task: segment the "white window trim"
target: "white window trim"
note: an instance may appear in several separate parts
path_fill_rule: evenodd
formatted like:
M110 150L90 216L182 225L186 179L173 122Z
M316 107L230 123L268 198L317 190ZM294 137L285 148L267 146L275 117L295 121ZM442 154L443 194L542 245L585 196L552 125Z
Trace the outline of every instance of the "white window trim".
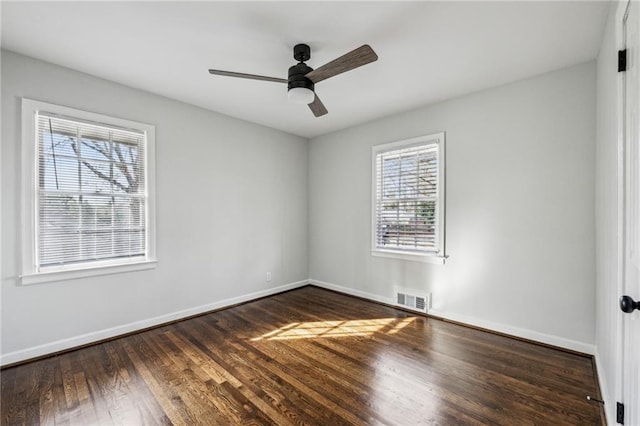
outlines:
M374 247L371 251L371 256L378 257L419 262L437 264L444 264L446 259L450 256L444 256L434 252L432 253L410 253L401 251L380 249Z
M433 134L426 135L398 141L372 146L371 167L372 165L371 174L372 178L371 191L371 255L377 257L381 257L428 263L443 264L448 257L445 250L445 224L446 220L445 211L446 199L445 170L446 166L445 149L445 132L441 132ZM437 213L440 220L439 225L437 229L440 246L439 251L418 253L400 250L387 249L383 249L376 247L376 156L378 153L420 145L433 140L439 145L438 152L439 165L438 168L438 192Z
M155 127L151 125L29 99L22 98L22 254L22 274L19 281L24 285L73 279L93 276L155 268L156 263L155 178ZM44 272L39 271L37 267L37 229L36 198L38 191L36 136L36 111L45 111L92 122L139 130L146 134L146 156L145 179L147 195L146 202L146 256L133 259L119 260L105 260L51 268Z

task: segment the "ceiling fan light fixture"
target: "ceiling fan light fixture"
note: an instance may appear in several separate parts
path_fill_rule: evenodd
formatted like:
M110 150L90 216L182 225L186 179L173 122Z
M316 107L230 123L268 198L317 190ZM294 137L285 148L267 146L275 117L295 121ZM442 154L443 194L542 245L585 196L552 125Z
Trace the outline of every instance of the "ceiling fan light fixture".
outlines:
M288 79L213 69L209 69L209 74L256 80L284 83L288 85L288 98L290 102L298 104L306 104L316 118L326 115L328 111L319 97L315 95L315 84L319 82L375 61L379 58L369 45L364 45L345 54L321 66L315 70L306 65L304 61L309 60L311 56L310 47L305 44L298 44L294 46L294 58L299 62L288 69Z
M312 71L312 68L301 62L289 68L288 73L288 97L289 101L298 104L309 104L313 102L315 98L314 87L314 83L306 77L306 74ZM294 56L297 60L308 59L308 50L306 51L301 48L307 45L297 45L296 47L299 51L294 50Z
M315 97L315 93L311 90L307 88L303 87L294 87L288 90L288 99L292 102L298 104L309 104L313 102Z

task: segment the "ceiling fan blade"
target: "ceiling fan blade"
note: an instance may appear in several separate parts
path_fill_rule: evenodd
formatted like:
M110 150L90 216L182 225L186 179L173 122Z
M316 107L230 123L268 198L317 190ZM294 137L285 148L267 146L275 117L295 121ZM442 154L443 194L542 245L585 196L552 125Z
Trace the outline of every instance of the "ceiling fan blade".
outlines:
M326 108L319 98L316 93L313 103L308 104L308 105L315 117L319 117L327 114L328 112Z
M283 83L288 83L287 79L278 78L251 74L233 72L229 71L225 71L219 70L209 69L210 74L223 76L234 77L249 79L274 82Z
M377 55L369 45L364 45L324 65L304 75L314 83L319 83L318 82L356 68L375 61L379 58Z

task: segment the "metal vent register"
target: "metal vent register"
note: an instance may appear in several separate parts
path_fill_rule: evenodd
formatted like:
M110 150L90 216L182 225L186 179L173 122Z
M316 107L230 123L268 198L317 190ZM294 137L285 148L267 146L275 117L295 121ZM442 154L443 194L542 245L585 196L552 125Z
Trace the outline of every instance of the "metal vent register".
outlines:
M418 295L412 294L405 292L401 291L397 291L396 296L396 303L400 306L409 309L425 313L427 312L429 303L428 296Z

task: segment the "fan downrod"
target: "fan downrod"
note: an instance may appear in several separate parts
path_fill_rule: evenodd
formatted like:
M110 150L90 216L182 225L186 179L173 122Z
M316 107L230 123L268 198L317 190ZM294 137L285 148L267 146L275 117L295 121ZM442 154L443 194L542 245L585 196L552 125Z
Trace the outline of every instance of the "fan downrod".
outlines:
M293 56L297 61L302 62L306 61L310 59L310 48L308 45L304 44L298 44L294 46L293 52Z

